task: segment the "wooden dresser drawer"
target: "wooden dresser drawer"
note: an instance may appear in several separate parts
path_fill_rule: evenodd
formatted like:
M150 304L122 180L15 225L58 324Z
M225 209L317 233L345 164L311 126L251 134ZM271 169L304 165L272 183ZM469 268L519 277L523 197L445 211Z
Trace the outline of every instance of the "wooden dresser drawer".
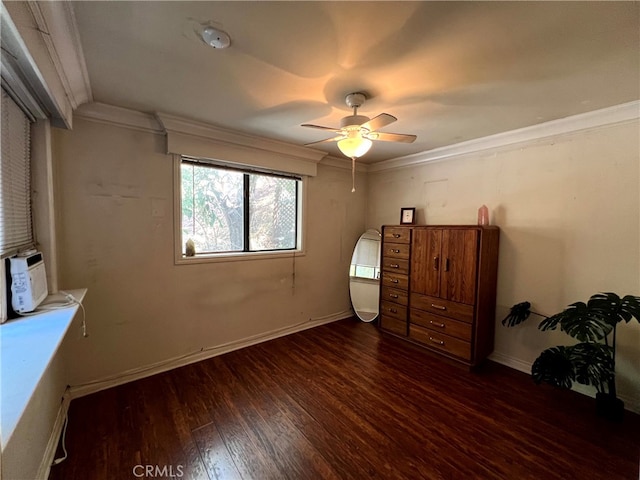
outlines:
M467 360L471 360L471 343L462 340L412 324L409 324L409 337L414 340L426 346L461 358Z
M411 292L411 307L413 307L427 312L448 317L470 323L473 321L474 308L473 306L429 296L419 294Z
M387 330L396 334L401 335L407 337L407 324L406 320L400 320L382 313L380 316L380 327L385 330Z
M394 258L385 256L382 260L382 269L387 271L405 274L409 274L409 259L404 259Z
M410 244L386 243L385 241L384 246L382 253L383 258L395 258L408 260L410 253Z
M383 271L382 274L382 286L385 286L398 289L407 290L408 288L408 276L401 274L391 273Z
M405 290L396 289L384 286L383 286L381 290L381 299L382 301L386 300L398 304L406 306L408 305L408 292Z
M411 239L411 228L395 227L384 227L384 242L402 243L409 244Z
M385 301L381 301L381 313L398 319L406 322L407 314L407 307L401 305Z
M431 330L464 340L470 343L472 336L472 323L463 322L439 315L437 315L413 308L410 309L410 322L417 325L423 326Z

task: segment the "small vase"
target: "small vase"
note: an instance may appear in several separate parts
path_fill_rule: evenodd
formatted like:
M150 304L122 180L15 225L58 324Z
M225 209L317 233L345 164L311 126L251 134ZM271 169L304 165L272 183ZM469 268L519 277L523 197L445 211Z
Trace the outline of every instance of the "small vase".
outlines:
M482 205L478 210L477 224L483 226L489 225L489 213L488 208L486 205Z

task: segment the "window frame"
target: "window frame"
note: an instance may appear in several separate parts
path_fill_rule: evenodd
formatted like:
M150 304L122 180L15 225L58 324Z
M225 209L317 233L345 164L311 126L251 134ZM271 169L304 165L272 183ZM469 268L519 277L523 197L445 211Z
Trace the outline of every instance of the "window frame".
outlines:
M250 174L254 173L260 175L288 176L287 174L260 168L253 168L247 165L236 164L210 159L204 159L185 155L173 154L174 198L174 261L175 265L220 262L298 257L305 255L306 233L306 218L305 211L306 207L307 177L302 175L289 175L299 181L297 195L297 214L296 223L297 227L296 248L292 249L252 251L237 251L206 253L198 253L192 257L185 256L182 252L182 194L181 167L183 160L210 165L215 168L225 168ZM245 204L244 220L245 224L245 239L248 234L247 227L248 220L246 216L249 206Z

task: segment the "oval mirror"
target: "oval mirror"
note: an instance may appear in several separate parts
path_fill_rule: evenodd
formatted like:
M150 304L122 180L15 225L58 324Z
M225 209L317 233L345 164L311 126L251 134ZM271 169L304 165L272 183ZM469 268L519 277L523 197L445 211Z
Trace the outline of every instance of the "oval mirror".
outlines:
M350 295L353 308L359 319L365 322L370 322L376 319L378 315L379 301L380 261L381 235L377 230L370 229L361 235L355 247L351 261L349 274L350 278Z

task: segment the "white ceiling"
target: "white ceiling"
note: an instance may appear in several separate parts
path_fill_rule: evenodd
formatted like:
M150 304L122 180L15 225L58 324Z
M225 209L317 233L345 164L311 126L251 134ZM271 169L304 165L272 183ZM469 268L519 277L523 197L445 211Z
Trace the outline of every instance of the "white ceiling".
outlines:
M303 122L338 127L341 118L351 113L344 103L345 94L362 90L371 97L359 113L372 117L384 111L400 119L381 131L416 134L419 138L413 145L377 142L361 162L372 163L640 99L640 2L240 2L167 2L161 1L105 2L73 2L93 94L94 101L150 112L160 111L256 135L302 144L326 138L325 132L299 127ZM208 23L229 32L232 43L228 49L217 50L205 45L197 33ZM334 143L315 147L340 157Z

